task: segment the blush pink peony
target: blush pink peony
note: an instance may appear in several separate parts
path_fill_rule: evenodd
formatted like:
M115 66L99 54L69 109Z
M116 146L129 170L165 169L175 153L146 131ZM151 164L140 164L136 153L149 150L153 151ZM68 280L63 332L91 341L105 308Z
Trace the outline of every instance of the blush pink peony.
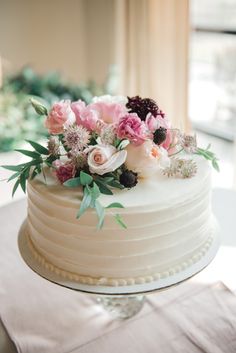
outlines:
M75 114L76 118L76 121L77 125L81 125L90 131L95 131L99 128L97 127L100 126L97 112L93 110L86 106L86 104L81 100L77 100L79 101L73 102L72 101L71 108Z
M124 105L122 105L119 103L107 102L100 101L91 104L87 107L91 110L97 113L99 119L103 121L104 123L108 124L117 123L120 119L122 117L126 114L127 114L127 110Z
M129 113L120 119L117 129L117 134L118 138L123 139L127 139L132 143L136 145L141 145L148 137L148 131L144 122L140 119L136 113Z
M147 140L141 146L136 146L131 144L127 146L126 151L127 149L127 156L125 164L127 168L133 171L138 173L139 177L144 178L149 177L153 175L163 168L169 166L170 162L167 151L163 148L154 144L151 140Z
M60 134L63 132L64 128L74 123L76 119L75 120L75 115L70 106L70 101L68 100L64 100L57 103L54 103L50 112L46 119L45 124L45 125L48 130L50 134Z

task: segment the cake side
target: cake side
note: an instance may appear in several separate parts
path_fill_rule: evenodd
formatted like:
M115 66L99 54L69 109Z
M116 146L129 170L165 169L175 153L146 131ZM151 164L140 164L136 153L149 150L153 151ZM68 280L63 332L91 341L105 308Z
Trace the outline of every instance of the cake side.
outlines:
M150 280L150 276L159 276L164 273L186 265L195 256L199 257L210 243L214 228L211 212L210 201L210 170L208 164L203 160L196 158L200 172L195 178L187 180L166 179L159 175L153 180L144 181L132 190L116 192L113 196L104 197L101 201L105 204L108 200L121 198L126 207L120 212L128 227L126 230L118 227L112 218L112 214L107 213L103 229L95 230L96 218L95 212L91 209L78 221L75 216L80 192L59 186L51 178L46 186L42 178L38 178L28 184L28 198L29 202L28 215L28 229L33 248L47 261L57 268L74 275L83 276L99 280L106 278L108 282L115 280L121 281L135 279L142 277ZM145 195L145 202L141 205L141 195ZM168 194L161 193L162 189L169 190Z

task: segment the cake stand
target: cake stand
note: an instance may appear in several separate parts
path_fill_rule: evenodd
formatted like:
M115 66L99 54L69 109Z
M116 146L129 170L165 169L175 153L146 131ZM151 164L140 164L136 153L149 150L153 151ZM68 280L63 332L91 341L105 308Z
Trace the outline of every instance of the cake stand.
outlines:
M117 318L125 319L133 316L140 311L145 301L145 296L150 293L166 290L174 286L178 285L191 278L208 266L215 256L218 250L220 244L218 232L215 234L209 250L207 252L198 262L194 263L189 267L173 275L147 283L130 285L118 286L89 285L63 278L45 267L38 261L34 257L29 247L27 225L26 220L21 226L18 237L18 244L21 256L29 267L40 276L58 285L74 290L94 295L97 297L97 301Z

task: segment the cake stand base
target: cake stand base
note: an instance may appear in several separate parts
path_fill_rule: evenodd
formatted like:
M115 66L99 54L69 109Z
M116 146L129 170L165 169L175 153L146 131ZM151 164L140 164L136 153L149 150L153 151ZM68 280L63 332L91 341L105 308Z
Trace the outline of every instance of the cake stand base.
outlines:
M97 297L97 302L103 307L117 319L127 319L132 317L138 313L142 308L144 304L146 298L144 295L130 296L126 295L128 296L101 296Z

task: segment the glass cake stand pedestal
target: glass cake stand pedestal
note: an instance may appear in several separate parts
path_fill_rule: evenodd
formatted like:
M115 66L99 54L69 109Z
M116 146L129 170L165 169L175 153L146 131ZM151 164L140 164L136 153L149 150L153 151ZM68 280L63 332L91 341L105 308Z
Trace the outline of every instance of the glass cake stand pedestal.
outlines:
M19 232L18 241L19 250L22 257L28 266L35 272L42 277L56 284L73 290L95 295L97 298L97 302L101 305L115 317L117 318L124 319L129 318L137 314L142 308L144 304L146 296L150 293L166 290L183 282L191 278L208 266L215 256L218 250L220 244L218 232L214 237L210 247L206 254L198 261L187 268L173 275L147 283L121 286L90 285L63 278L44 266L34 257L30 249L26 220L22 225Z

